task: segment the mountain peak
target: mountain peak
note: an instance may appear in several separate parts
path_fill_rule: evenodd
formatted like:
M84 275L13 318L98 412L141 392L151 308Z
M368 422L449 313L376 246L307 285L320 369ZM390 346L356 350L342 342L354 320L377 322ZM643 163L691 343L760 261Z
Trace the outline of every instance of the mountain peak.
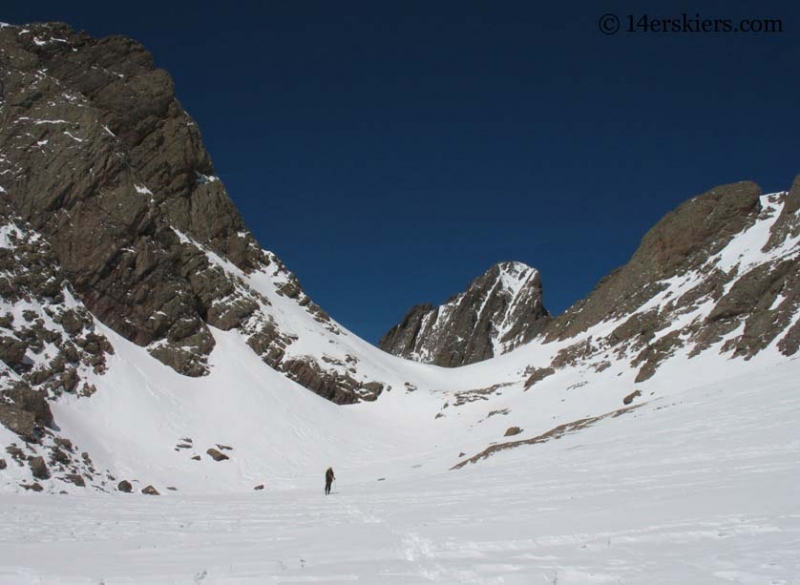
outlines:
M494 265L487 270L481 278L497 278L500 286L514 293L518 292L522 288L529 284L534 284L540 288L540 274L538 270L524 263L516 261L504 261Z
M470 283L465 291L454 296L441 306L423 304L413 307L399 324L395 326L381 338L378 345L383 350L401 357L451 367L478 362L506 352L532 339L549 319L549 315L543 305L540 273L522 262L504 261L494 265Z

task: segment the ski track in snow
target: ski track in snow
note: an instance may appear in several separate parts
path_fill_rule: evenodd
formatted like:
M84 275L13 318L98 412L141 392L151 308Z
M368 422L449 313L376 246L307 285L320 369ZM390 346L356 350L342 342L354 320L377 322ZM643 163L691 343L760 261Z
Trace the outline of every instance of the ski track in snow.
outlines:
M608 420L557 441L510 450L462 470L393 479L391 459L386 461L386 481L353 481L341 475L330 497L323 496L322 484L296 489L272 489L246 494L188 496L174 493L157 498L135 495L2 496L0 518L0 584L232 583L467 583L496 584L693 583L800 584L800 436L796 424L800 410L800 394L785 391L797 368L787 364L768 373L711 385L648 404L627 416Z

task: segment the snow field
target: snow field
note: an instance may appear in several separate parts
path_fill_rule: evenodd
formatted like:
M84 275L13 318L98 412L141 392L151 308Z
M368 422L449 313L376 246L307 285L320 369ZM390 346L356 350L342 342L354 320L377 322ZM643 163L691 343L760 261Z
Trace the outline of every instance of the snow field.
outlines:
M682 392L551 442L508 450L458 471L420 472L414 477L393 478L394 461L385 460L385 481L354 479L340 469L334 495L322 495L322 467L315 485L242 494L190 495L174 492L165 497L76 495L44 497L4 495L0 518L0 584L66 583L366 583L413 584L418 583L567 584L736 583L784 585L800 584L800 503L796 489L800 482L800 395L786 390L797 379L798 363L796 359L773 369Z

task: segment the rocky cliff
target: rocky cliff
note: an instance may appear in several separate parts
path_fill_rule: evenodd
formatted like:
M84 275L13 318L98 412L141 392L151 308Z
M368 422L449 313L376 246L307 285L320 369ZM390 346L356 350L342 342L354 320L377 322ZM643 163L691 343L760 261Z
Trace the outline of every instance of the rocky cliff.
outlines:
M196 124L176 100L170 74L154 67L152 57L138 42L122 37L96 39L58 23L0 27L0 192L10 211L51 246L55 270L64 275L69 288L94 317L128 339L147 348L152 356L188 377L208 374L207 359L215 344L209 328L242 330L252 348L271 366L327 398L344 404L375 395L376 387L351 364L322 362L301 352L286 352L298 336L277 323L269 293L288 299L334 336L340 332L338 326L304 294L297 280L274 255L259 248L217 176ZM261 288L253 284L252 277L260 278Z
M520 262L503 262L493 266L482 275L471 282L466 291L456 295L440 306L425 304L414 306L399 324L395 326L382 337L378 344L381 349L404 358L450 367L460 366L488 359L530 341L548 322L548 314L542 303L541 279L538 271Z

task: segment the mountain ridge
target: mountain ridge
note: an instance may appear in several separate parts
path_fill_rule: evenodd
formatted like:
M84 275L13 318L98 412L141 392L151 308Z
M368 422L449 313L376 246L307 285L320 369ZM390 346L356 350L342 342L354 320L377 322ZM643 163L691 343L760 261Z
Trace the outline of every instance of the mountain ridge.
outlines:
M780 336L780 346L787 356L794 355L800 344L800 329L789 326L800 307L800 271L795 257L800 231L797 212L800 207L800 178L799 174L787 192L763 196L759 186L749 180L721 185L688 200L669 213L647 232L629 261L600 280L590 293L558 316L545 318L527 339L547 343L573 339L604 322L624 316L624 320L602 342L623 352L636 350L635 361L641 366L637 381L642 381L653 375L659 364L677 348L687 342L694 343L698 353L743 326L744 330L736 340L729 340L737 355L752 356ZM379 345L390 353L419 361L432 361L428 356L412 349L426 344L423 321L435 308L430 305L418 305L407 314L403 321L388 332ZM765 238L760 244L763 263L740 269L734 258L728 258L723 270L713 259L724 256L725 247L737 236L752 229L760 219L769 224ZM599 345L591 345L563 354L550 365L534 372L529 380L532 384L562 365L601 350ZM712 301L713 305L708 315L662 337L656 333L670 328L670 323L681 315L696 312L701 304ZM675 279L686 279L688 274L695 279L694 287L671 299ZM452 327L435 333L433 337L462 336L461 329ZM785 292L779 306L773 306L781 290ZM781 250L788 252L789 259L781 259ZM770 262L767 253L775 253L776 259Z

